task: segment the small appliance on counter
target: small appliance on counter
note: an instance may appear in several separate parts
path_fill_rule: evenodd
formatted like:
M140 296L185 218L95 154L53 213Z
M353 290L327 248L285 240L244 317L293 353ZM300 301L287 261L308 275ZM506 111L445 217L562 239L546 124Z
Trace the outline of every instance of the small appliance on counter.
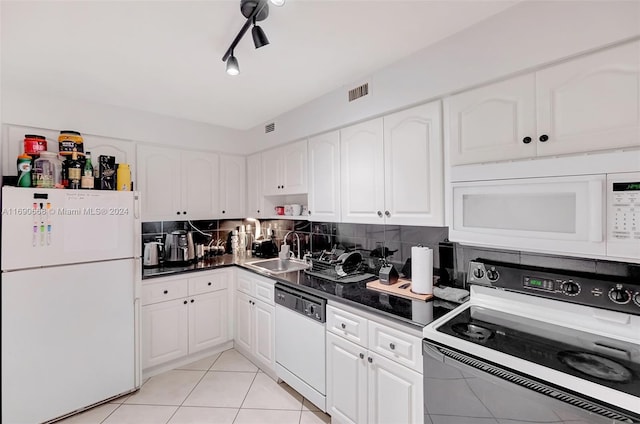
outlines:
M143 265L144 267L149 268L156 267L160 265L160 259L162 258L163 250L163 243L159 242L149 242L144 244Z
M176 230L167 235L165 241L165 261L168 263L185 263L192 262L195 258L195 248L193 240L193 236L190 231L182 230Z
M262 239L256 240L252 243L252 257L268 258L272 258L278 256L278 249L274 241L270 239Z

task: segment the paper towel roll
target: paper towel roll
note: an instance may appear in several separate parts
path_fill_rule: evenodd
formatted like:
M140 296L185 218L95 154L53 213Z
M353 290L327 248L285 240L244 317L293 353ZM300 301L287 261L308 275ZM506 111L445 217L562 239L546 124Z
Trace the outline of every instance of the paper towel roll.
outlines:
M419 294L431 294L433 290L433 251L427 247L417 246L412 246L411 253L412 292Z

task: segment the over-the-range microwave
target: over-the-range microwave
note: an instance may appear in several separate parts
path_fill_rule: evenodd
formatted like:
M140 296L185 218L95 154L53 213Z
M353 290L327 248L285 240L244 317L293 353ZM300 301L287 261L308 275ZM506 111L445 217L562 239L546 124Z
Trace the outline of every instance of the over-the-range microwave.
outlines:
M640 263L640 151L628 151L574 158L557 158L502 164L478 165L452 168L447 208L450 240L466 244L594 258Z

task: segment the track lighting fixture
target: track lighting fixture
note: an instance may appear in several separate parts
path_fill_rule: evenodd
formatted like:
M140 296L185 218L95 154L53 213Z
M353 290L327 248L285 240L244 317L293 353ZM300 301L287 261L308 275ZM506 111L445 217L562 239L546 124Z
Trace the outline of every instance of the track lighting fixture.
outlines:
M227 60L226 69L227 74L234 76L239 74L240 72L238 62L234 55L232 50L231 54Z
M256 21L261 21L267 18L269 13L268 3L278 6L282 6L286 0L240 0L240 6L241 12L247 19L240 31L234 39L222 58L226 63L226 72L230 75L235 75L239 74L238 62L233 53L234 49L245 34L251 24L253 24L252 33L253 42L256 49L269 44L269 41L265 33L260 26L256 25Z

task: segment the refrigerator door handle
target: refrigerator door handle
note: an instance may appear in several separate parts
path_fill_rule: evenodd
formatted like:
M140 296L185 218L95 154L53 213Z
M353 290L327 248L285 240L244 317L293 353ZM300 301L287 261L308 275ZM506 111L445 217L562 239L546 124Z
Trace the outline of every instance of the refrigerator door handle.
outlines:
M136 219L140 219L141 214L140 209L140 193L138 192L136 192L134 196L134 218Z

